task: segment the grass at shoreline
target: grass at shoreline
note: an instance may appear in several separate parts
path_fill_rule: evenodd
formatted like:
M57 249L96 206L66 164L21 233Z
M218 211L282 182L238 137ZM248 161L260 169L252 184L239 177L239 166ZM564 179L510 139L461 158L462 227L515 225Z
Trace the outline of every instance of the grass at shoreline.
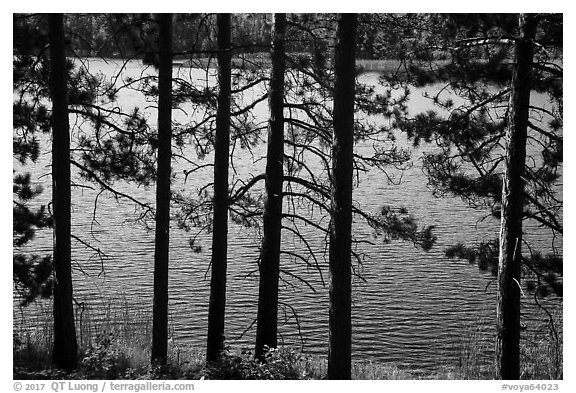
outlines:
M41 342L18 338L21 342L14 346L13 358L14 362L13 379L123 379L127 380L152 379L293 379L308 380L325 379L327 372L327 361L325 357L307 355L285 348L269 352L269 362L264 366L255 362L248 350L228 349L220 364L207 366L205 362L205 351L196 347L169 345L168 365L164 367L153 367L149 365L150 351L149 346L142 345L142 337L135 337L137 342L131 343L118 338L110 333L103 333L89 345L81 348L79 369L71 373L66 373L51 368L50 348ZM352 367L352 380L451 380L494 379L493 368L481 362L475 357L478 351L477 342L471 342L463 349L459 364L440 367L439 371L428 374L415 374L390 364L367 361L354 361ZM527 352L525 347L522 363L522 379L537 380L555 379L555 366L552 362L552 349L546 341L542 340ZM561 369L557 378L562 379Z
M70 374L50 368L52 339L50 310L46 309L34 326L23 327L14 331L13 360L13 379L124 379L128 380L147 379L324 379L327 373L327 359L323 356L304 354L286 347L269 352L269 360L265 367L254 361L249 351L238 348L229 348L220 364L206 366L205 361L205 349L181 344L172 340L169 341L168 367L153 367L149 366L151 335L151 319L131 307L124 301L117 312L106 314L105 318L97 321L87 308L77 322L79 350L79 369ZM494 379L493 360L485 355L493 346L493 342L484 336L479 327L470 326L462 335L459 359L455 364L440 364L436 371L422 374L399 368L393 364L368 361L354 361L352 367L352 378L359 380L413 380L417 379L440 380ZM545 325L539 329L524 334L522 342L522 379L537 380L562 379L562 329L559 333L559 364L557 363L555 345ZM563 315L555 315L554 320L561 321ZM477 326L486 325L478 322Z

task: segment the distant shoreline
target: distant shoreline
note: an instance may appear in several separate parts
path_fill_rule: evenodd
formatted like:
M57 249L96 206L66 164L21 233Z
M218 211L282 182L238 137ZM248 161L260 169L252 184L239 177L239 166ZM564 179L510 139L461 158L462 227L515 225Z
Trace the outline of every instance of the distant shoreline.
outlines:
M401 67L401 61L396 59L373 60L371 59L356 59L356 65L360 72L360 73L369 72L397 72ZM232 59L232 65L234 68L245 69L253 69L262 68L263 63L266 67L270 67L270 60L267 54L260 53L244 58L237 57ZM199 68L205 68L210 66L215 67L217 66L217 59L214 57L211 58L205 57L189 59L174 59L174 64L184 67Z
M377 73L389 73L404 72L402 61L397 59L356 59L356 66L359 74L374 72ZM269 68L271 64L268 53L261 52L259 53L248 54L244 57L237 56L232 58L232 67L236 69L255 70L265 68ZM177 67L190 68L200 68L204 69L208 68L215 69L218 65L216 56L208 57L197 57L193 58L180 56L176 56L173 60L173 65ZM101 57L87 56L88 59L101 59L115 61L142 61L141 58L124 59L112 56L108 57ZM434 64L443 64L447 62L446 60L435 60ZM308 55L300 53L300 59L304 60ZM294 57L293 61L297 62L299 57ZM289 54L293 56L298 56L299 54Z

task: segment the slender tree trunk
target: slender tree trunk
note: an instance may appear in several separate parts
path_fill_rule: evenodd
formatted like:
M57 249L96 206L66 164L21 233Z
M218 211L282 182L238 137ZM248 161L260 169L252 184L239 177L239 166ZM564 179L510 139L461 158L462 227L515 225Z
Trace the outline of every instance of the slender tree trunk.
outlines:
M53 253L55 272L55 276L53 293L54 297L54 335L53 362L56 367L67 370L75 369L77 365L77 344L72 300L73 290L71 272L71 197L70 174L70 142L69 121L67 97L67 74L63 24L63 14L49 14L50 53L51 67L52 125L53 136L52 159L53 205L54 229L54 249Z
M335 52L335 79L333 118L334 126L332 157L332 198L329 255L330 282L329 293L330 302L329 319L329 340L328 379L351 379L351 239L352 205L353 154L355 75L355 54L356 14L342 14L338 23L337 41Z
M496 368L498 379L519 379L520 373L519 345L520 341L520 291L522 252L522 232L524 179L527 133L531 86L531 76L533 56L533 41L537 24L532 17L521 15L519 19L520 27L520 36L515 43L515 57L508 122L505 168L502 197L499 267L498 276Z
M208 322L207 353L207 361L217 361L224 346L225 305L226 287L227 253L228 215L228 178L229 156L230 109L231 89L231 54L230 50L231 22L230 14L218 14L218 38L219 90L216 123L216 132L214 166L214 190L212 252L210 298Z
M285 36L286 14L275 14L272 40L272 68L269 103L270 113L268 136L266 175L265 187L267 196L263 218L263 240L260 257L260 272L256 343L255 350L256 355L261 357L265 345L272 348L277 347L277 330L278 290L280 255L283 182L284 128L283 104L284 94L285 48Z
M165 364L167 359L168 323L168 282L169 248L170 203L171 163L171 119L172 101L171 97L172 91L172 55L171 51L172 37L172 14L158 14L159 32L159 80L158 119L158 155L156 207L155 249L154 260L154 288L153 311L153 330L151 359L154 364Z

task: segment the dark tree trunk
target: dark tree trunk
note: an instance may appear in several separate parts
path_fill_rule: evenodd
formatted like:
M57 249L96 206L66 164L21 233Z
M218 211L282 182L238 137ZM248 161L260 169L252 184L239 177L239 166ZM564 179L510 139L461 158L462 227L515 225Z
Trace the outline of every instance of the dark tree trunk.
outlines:
M338 23L337 39L335 53L335 79L333 116L334 128L332 154L332 198L329 255L330 282L329 293L330 304L329 315L329 336L328 379L351 379L351 239L353 160L354 103L355 85L355 52L356 14L342 14Z
M210 298L208 324L207 349L207 361L217 361L224 346L225 305L226 287L227 255L228 213L228 179L229 157L230 108L231 90L231 54L230 50L231 30L230 14L218 14L218 38L219 90L216 123L216 131L214 165L214 184L212 250Z
M52 157L53 205L54 229L54 249L53 253L55 273L53 293L54 297L54 335L53 362L56 367L67 370L75 369L77 365L78 350L76 336L72 298L73 294L71 271L71 197L70 174L70 143L69 120L67 98L67 73L65 48L63 28L63 14L49 14L50 53L51 67L52 128L53 134Z
M284 128L283 103L284 95L285 47L285 32L286 18L285 14L275 14L272 40L272 69L269 100L270 116L268 132L267 158L265 187L267 196L263 218L263 240L260 257L259 299L258 304L256 344L255 349L256 355L261 357L265 345L271 348L277 347L278 288L280 256L283 182Z
M520 289L522 254L521 250L522 236L523 202L527 131L529 115L533 53L533 41L537 24L534 18L522 15L519 20L520 34L515 45L515 57L508 122L505 170L502 195L500 245L498 278L496 366L498 379L519 379L520 375Z
M172 88L172 56L171 52L172 36L172 14L158 14L159 30L159 78L158 119L158 158L157 179L155 245L154 265L153 331L151 359L154 364L165 364L167 359L168 323L168 282L169 248L170 203L171 163L171 116L172 104L171 100Z

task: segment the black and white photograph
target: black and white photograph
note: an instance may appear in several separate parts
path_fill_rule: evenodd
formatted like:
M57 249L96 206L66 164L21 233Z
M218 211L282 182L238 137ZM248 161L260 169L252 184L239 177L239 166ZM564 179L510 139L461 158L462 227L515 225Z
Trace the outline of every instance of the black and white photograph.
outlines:
M211 389L210 380L294 380L499 381L487 391L562 391L564 376L563 228L563 111L564 13L385 12L381 12L213 13L13 13L12 177L13 181L12 390L16 391L196 390Z

